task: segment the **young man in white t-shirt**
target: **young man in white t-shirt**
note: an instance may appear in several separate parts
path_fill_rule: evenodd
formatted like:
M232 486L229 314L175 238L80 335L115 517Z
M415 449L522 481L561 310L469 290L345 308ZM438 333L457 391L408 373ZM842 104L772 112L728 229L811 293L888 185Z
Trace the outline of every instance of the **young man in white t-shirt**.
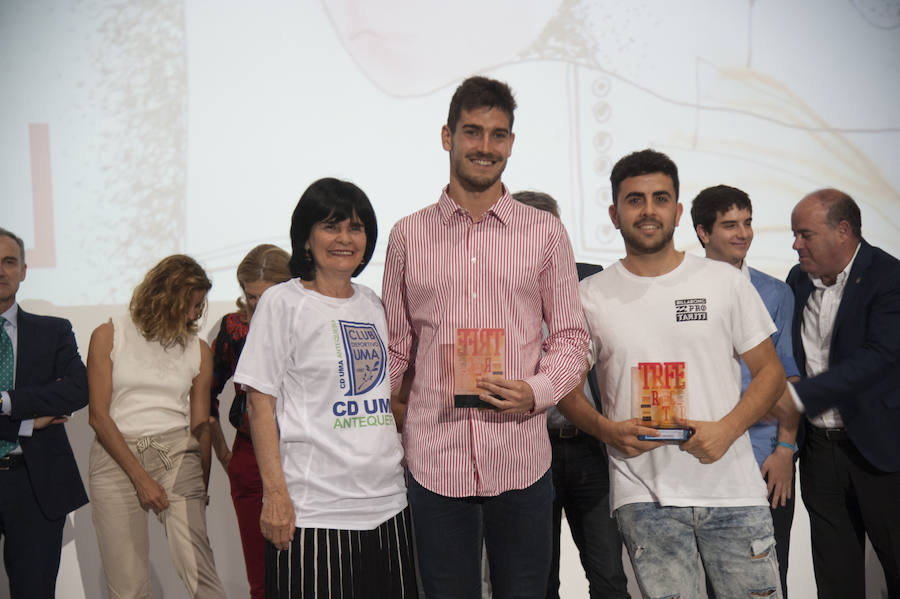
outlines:
M667 156L649 149L623 157L611 171L613 202L608 214L625 241L626 257L580 284L581 295L590 329L605 417L588 406L579 387L558 405L578 427L597 436L609 446L611 503L644 596L698 597L704 580L699 557L718 596L782 597L766 493L746 430L769 410L783 390L785 375L769 337L775 328L757 292L741 273L728 265L675 250L672 236L683 211L678 199L678 169ZM687 428L694 434L682 443L640 440L639 436L658 434L650 425L660 421L658 407L669 406L674 426ZM742 396L739 357L748 365L753 378Z

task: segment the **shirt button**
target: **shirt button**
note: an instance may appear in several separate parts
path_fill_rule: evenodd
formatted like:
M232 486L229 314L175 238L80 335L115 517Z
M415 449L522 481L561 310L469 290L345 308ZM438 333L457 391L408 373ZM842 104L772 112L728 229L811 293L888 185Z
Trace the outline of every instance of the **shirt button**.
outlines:
M471 259L471 262L474 263L476 262L476 257L473 256Z
M472 298L474 299L477 298L477 293L473 292L472 294Z

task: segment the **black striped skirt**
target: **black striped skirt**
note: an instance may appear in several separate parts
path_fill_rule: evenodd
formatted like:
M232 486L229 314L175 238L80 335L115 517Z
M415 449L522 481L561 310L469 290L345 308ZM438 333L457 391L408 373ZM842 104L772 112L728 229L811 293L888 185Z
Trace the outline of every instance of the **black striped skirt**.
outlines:
M289 550L279 551L267 541L265 559L266 573L265 592L268 599L417 599L417 589L410 513L408 507L373 530L359 530L296 528Z

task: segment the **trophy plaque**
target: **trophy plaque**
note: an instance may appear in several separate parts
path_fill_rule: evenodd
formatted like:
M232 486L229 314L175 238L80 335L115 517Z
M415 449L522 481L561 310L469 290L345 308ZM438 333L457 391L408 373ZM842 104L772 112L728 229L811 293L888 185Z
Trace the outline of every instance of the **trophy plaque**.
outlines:
M477 385L479 377L490 374L504 376L505 330L493 328L457 328L453 362L454 372L454 406L460 408L481 408L496 409L492 405L481 399L480 395L486 392Z
M639 435L640 440L680 443L686 441L694 433L692 428L679 425L674 422L675 417L686 418L688 397L686 382L686 366L684 362L642 362L631 368L633 414L640 419L640 425L659 430L659 436Z

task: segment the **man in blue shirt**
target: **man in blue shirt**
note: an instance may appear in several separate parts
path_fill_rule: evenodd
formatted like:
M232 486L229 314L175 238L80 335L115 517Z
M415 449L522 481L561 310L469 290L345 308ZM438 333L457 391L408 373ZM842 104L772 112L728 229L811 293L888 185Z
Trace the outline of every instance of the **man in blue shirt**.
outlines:
M692 202L691 215L695 230L708 258L729 263L742 271L756 288L778 329L771 337L787 377L791 381L799 380L799 372L794 359L791 334L794 305L793 293L784 282L747 266L745 258L753 238L751 201L746 193L733 187L720 185L702 190ZM749 429L755 457L767 482L776 539L776 549L784 597L788 597L786 582L790 533L794 511L794 458L799 417L792 417L788 420L763 419ZM750 383L750 372L742 360L742 390Z

